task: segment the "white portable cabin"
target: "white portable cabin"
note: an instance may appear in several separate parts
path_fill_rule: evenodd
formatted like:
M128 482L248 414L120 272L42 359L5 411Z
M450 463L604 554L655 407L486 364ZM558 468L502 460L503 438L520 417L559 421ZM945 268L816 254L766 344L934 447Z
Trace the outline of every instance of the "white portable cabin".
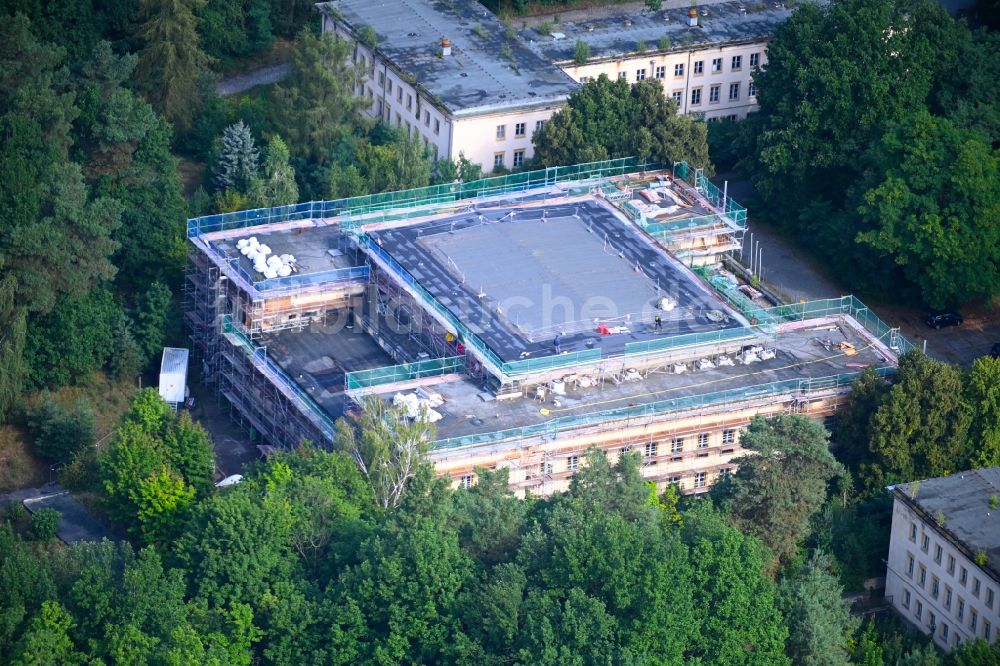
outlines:
M161 367L159 379L159 395L176 410L184 403L186 396L186 379L188 364L189 350L185 348L164 348L161 363Z

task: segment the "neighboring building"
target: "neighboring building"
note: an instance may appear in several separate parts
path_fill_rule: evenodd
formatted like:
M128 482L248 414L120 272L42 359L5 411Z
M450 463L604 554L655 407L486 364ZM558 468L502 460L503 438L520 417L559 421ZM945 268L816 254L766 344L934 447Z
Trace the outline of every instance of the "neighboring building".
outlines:
M783 4L726 2L687 9L673 9L649 13L622 15L580 23L559 23L550 37L534 30L521 33L540 56L560 67L574 79L582 83L604 74L613 80L621 78L633 83L647 79L657 79L663 84L665 94L677 103L679 114L699 114L710 121L722 118L741 119L757 108L756 89L753 80L754 71L765 66L767 44L776 27L792 14ZM578 62L578 44L586 44L586 60Z
M369 114L420 139L434 157L457 159L461 152L488 171L494 168L517 169L533 156L532 134L559 108L578 84L534 53L478 2L457 0L447 3L428 0L339 0L319 4L325 31L355 42L354 61L368 73L357 93L370 99ZM378 37L373 49L358 38L367 25Z
M923 633L931 635L939 647L949 651L964 641L981 638L994 643L1000 635L1000 466L888 487L894 498L894 505L886 579L886 595L896 610Z
M461 152L488 171L495 168L518 169L533 157L532 135L561 107L580 83L603 73L633 82L647 78L661 79L666 94L677 101L680 113L699 114L710 120L721 118L739 119L756 109L756 91L752 78L753 71L766 63L766 44L775 27L791 15L784 5L724 3L701 7L696 18L688 19L689 10L674 10L597 20L584 24L560 23L551 37L532 29L515 33L476 1L461 0L445 3L432 0L337 0L318 4L323 17L323 30L355 42L354 61L367 75L355 93L369 99L368 114L417 137L434 157L457 159ZM587 43L591 55L583 66L573 62L577 41ZM361 36L369 27L375 33L374 47Z
M613 461L627 449L641 453L644 475L661 486L675 482L685 493L701 493L735 466L741 431L756 414L796 413L826 419L847 398L851 382L867 364L888 376L909 344L853 297L768 308L750 300L719 266L725 255L740 247L747 212L683 162L658 172L630 158L396 193L191 219L187 229L192 248L186 307L205 382L215 382L239 422L275 445L293 446L306 438L329 446L335 420L368 396L432 410L438 433L429 456L439 472L461 485L475 482L475 467L507 468L512 489L542 495L564 488L592 446L605 450ZM275 266L247 254L249 246L267 245Z

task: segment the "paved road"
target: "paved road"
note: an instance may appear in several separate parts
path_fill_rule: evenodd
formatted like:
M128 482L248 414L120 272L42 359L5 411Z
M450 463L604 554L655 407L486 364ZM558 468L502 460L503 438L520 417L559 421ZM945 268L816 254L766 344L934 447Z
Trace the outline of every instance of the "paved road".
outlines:
M115 540L115 536L102 525L58 483L49 483L40 487L23 489L0 495L0 505L18 501L22 502L27 509L33 513L45 508L51 508L61 512L61 519L57 534L66 544L82 541L100 541L104 539Z
M261 68L248 73L223 79L216 83L216 91L221 96L227 96L244 92L258 86L272 84L282 80L288 75L290 68L288 62L276 65Z

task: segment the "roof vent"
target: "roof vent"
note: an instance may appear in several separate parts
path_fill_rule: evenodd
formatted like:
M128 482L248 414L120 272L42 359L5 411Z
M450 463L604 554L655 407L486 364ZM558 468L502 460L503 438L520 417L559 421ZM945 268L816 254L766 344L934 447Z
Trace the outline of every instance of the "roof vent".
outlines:
M447 38L442 38L440 43L443 56L447 56L451 55L451 45L452 47L451 41Z
M689 27L698 27L698 12L696 8L691 8L688 13L688 23Z

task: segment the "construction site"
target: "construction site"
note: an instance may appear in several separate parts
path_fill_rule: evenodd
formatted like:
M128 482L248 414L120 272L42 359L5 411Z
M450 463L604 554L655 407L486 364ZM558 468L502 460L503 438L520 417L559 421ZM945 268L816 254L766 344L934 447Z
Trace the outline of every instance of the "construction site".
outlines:
M592 446L606 451L612 461L630 449L642 456L644 476L662 486L673 482L685 493L702 492L735 467L731 461L741 455L740 433L755 415L798 413L821 420L833 414L849 393L852 380L868 365L889 376L910 344L853 297L792 304L769 304L753 286L741 283L728 268L746 230L746 210L688 164L655 165L629 158L390 193L189 219L191 250L186 286L186 314L202 382L214 386L251 437L271 446L292 447L304 440L330 447L336 419L358 413L367 399L398 404L409 418L432 422L436 433L428 454L438 472L460 486L475 483L477 468L506 469L512 490L543 495L565 488Z

